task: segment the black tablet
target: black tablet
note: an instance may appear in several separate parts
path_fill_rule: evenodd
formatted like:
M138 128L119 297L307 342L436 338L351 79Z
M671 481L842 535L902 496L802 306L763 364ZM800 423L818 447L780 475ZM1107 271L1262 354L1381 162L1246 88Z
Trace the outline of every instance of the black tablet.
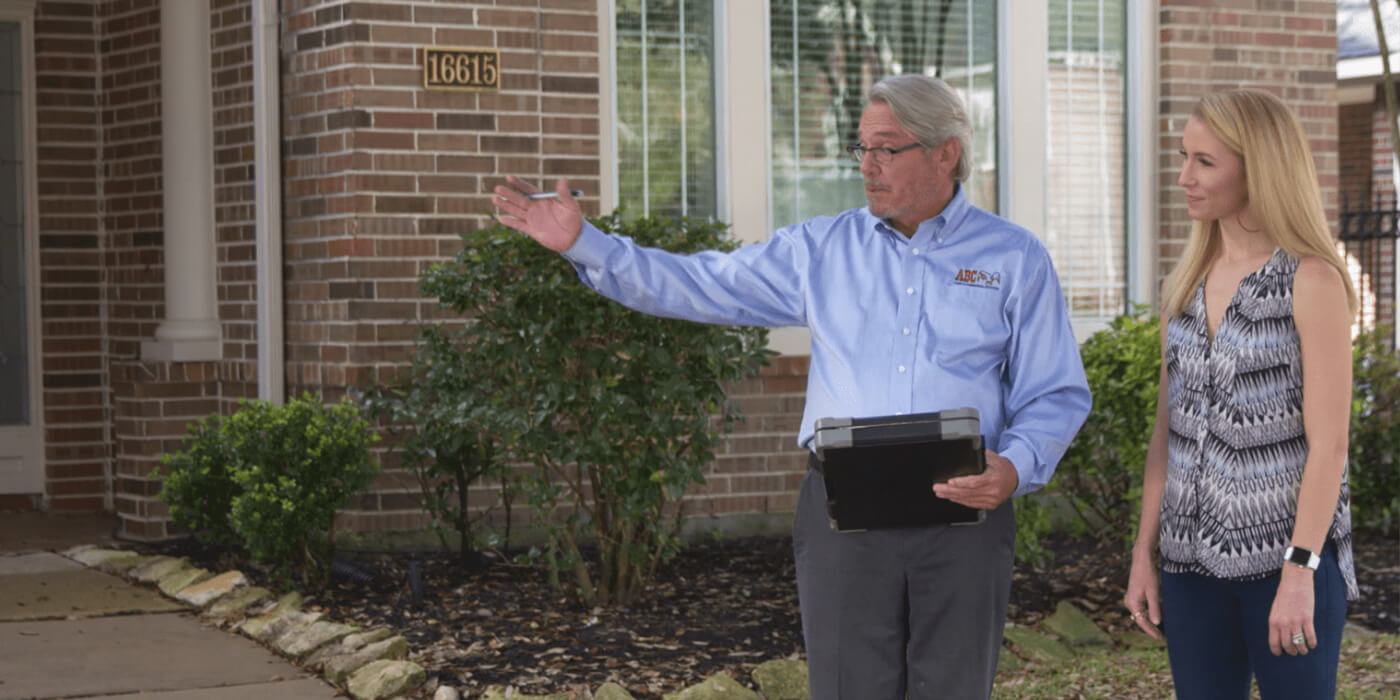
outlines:
M827 507L833 529L844 532L886 528L979 524L986 513L935 496L932 485L956 477L984 472L986 464L977 411L972 407L929 413L859 418L822 418L816 424L814 447L828 496Z

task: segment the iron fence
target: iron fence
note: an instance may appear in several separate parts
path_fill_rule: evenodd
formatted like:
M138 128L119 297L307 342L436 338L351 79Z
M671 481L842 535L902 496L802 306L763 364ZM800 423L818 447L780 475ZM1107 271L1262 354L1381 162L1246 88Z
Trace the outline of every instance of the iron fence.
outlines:
M1343 252L1361 303L1357 323L1363 328L1374 328L1378 324L1395 324L1396 276L1396 256L1397 240L1400 236L1400 208L1394 198L1388 201L1378 200L1368 203L1363 200L1358 207L1344 199L1340 216L1339 244Z

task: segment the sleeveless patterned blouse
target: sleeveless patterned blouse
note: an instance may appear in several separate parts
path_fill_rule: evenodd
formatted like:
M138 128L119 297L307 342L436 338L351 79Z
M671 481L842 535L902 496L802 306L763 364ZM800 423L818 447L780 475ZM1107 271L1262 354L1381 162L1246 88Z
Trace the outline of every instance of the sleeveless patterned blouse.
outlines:
M1204 298L1204 280L1184 312L1168 320L1165 355L1169 410L1168 470L1161 508L1160 545L1163 569L1175 573L1198 573L1233 580L1259 579L1279 571L1294 527L1298 493L1308 449L1303 423L1301 349L1293 318L1292 290L1298 259L1278 249L1261 268L1243 279L1227 307L1213 342L1208 336ZM1350 601L1359 597L1353 566L1348 478L1344 472L1339 498L1327 539L1334 544Z

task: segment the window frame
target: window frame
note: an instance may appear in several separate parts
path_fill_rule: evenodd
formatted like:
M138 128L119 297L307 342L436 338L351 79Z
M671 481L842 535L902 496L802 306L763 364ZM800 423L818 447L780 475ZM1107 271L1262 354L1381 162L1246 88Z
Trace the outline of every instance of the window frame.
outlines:
M24 213L21 233L24 255L26 322L28 362L28 392L29 414L27 423L0 427L0 444L11 445L0 458L19 457L21 467L14 480L0 483L0 493L42 493L44 489L44 421L42 409L41 301L41 285L38 240L36 88L34 46L34 8L37 0L0 0L0 21L17 23L19 30L20 43L21 129L23 166L21 172L23 186L20 203Z

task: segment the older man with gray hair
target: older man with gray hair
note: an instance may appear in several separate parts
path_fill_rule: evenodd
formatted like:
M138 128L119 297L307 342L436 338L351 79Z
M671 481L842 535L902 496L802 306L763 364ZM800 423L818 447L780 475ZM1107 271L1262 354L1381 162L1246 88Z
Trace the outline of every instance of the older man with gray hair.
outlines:
M944 82L916 74L886 78L873 87L859 126L859 141L846 149L860 164L868 206L787 226L767 240L729 253L712 252L683 256L641 246L588 225L562 179L551 199L528 198L536 189L515 177L495 189L499 219L573 262L585 286L642 312L708 323L807 327L811 335L811 362L799 445L812 450L816 419L831 416L878 416L976 407L986 446L986 471L933 486L936 496L987 512L982 523L836 532L827 517L827 493L814 456L801 488L792 532L812 699L917 700L990 697L1010 588L1015 529L1011 498L1044 486L1091 406L1088 388L1055 270L1045 249L1030 232L968 203L961 185L970 174L971 125L961 101Z

